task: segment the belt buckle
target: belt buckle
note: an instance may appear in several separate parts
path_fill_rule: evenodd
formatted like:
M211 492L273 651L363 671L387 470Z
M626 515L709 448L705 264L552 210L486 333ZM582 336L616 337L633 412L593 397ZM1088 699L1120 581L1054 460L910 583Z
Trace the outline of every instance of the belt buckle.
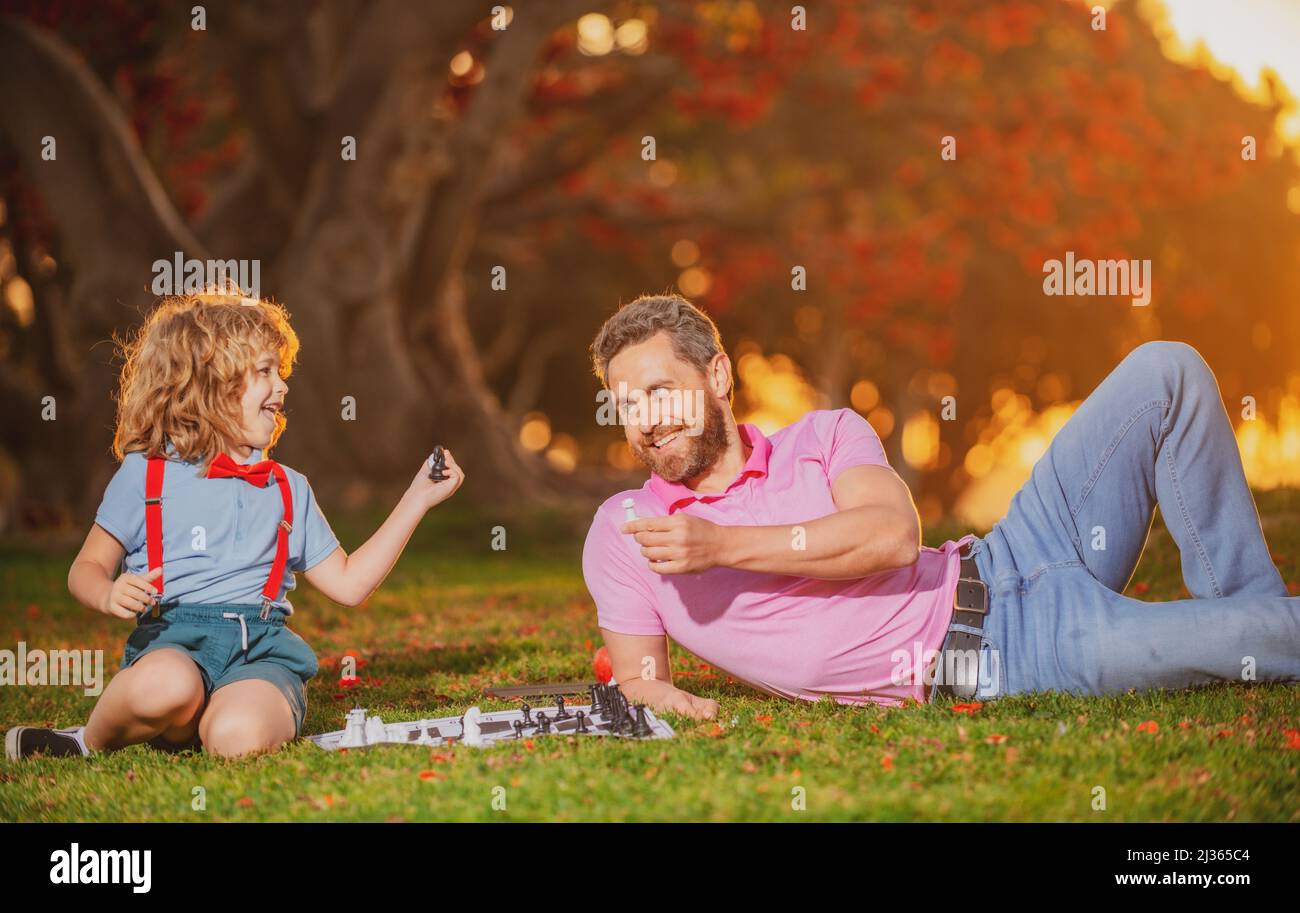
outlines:
M983 615L988 615L988 586L981 578L958 578L954 599L954 611L967 611ZM964 595L968 603L973 601L973 605L962 605Z

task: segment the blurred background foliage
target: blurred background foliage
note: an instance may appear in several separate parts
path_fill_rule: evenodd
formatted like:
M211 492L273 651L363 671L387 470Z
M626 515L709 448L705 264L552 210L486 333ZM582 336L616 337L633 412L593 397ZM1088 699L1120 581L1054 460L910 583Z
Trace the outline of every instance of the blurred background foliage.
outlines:
M645 292L680 291L716 317L738 371L737 416L773 431L812 408L854 407L874 424L929 524L949 517L981 526L993 521L1077 403L1134 344L1162 337L1193 343L1216 371L1254 485L1300 485L1300 275L1300 162L1289 126L1296 106L1279 76L1245 74L1184 46L1160 2L1108 2L1103 30L1091 5L1068 0L887 0L807 4L807 30L791 29L791 4L743 1L519 3L496 31L491 4L340 1L208 4L206 30L193 30L190 3L0 0L0 388L7 403L0 445L0 525L11 529L86 523L111 472L112 334L130 331L150 304L151 262L186 256L262 260L262 292L285 303L305 344L288 399L289 429L275 455L311 476L325 506L360 506L410 475L434 441L454 447L480 497L519 506L600 495L639 482L620 430L599 427L587 345L616 305ZM1128 297L1046 297L1042 264L1069 251L1080 259L1152 260L1152 303L1135 308ZM44 135L58 138L58 161L40 160ZM341 160L341 137L356 137L357 161ZM58 401L58 421L41 421L43 396ZM356 397L356 421L340 420L342 397ZM1300 38L1294 17L1271 26ZM505 267L506 288L493 289L493 268Z

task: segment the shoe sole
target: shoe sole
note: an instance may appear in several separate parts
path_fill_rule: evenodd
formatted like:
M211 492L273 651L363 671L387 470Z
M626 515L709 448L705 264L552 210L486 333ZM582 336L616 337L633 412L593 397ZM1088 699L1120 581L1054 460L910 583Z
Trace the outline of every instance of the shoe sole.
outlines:
M17 761L21 759L18 751L18 745L20 733L26 727L12 727L6 732L5 741L5 753L8 760L13 761Z

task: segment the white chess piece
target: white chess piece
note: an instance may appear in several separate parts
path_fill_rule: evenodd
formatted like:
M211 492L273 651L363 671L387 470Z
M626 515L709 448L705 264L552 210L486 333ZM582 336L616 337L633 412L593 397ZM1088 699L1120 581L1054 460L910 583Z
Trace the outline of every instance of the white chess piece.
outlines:
M467 709L463 717L462 742L466 745L472 747L481 747L487 743L483 738L479 721L481 711L479 707L473 706Z
M635 503L633 499L629 497L623 500L621 505L625 513L625 521L630 522L637 520L638 518L635 508Z
M380 717L376 715L372 715L366 720L365 727L365 736L366 744L375 744L387 741L387 734L385 725Z
M339 742L339 747L360 747L366 745L365 726L366 711L360 708L351 710L347 715L345 729Z

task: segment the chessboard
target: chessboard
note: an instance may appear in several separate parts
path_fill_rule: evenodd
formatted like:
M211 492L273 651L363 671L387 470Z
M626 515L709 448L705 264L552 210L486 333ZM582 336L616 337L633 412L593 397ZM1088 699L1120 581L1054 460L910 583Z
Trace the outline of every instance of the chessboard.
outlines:
M351 749L383 744L445 746L459 743L472 747L487 747L498 743L557 735L599 736L638 739L666 739L675 737L673 729L643 705L629 705L615 685L596 685L591 687L592 702L584 705L568 705L562 696L557 696L553 705L537 708L524 704L518 708L484 713L472 706L462 715L401 722L388 723L360 708L349 711L343 730L308 737L310 741L325 750Z

